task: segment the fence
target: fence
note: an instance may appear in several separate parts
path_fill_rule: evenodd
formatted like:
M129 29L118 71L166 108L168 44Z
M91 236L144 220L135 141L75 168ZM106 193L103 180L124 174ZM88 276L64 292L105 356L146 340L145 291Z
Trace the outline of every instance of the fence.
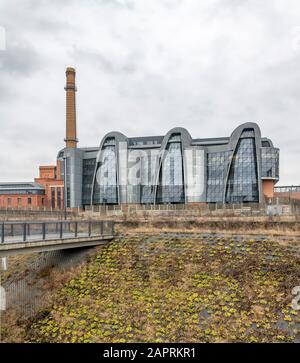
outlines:
M138 204L104 205L86 206L84 211L93 215L97 214L101 216L122 216L120 217L136 215L153 216L157 215L176 216L192 216L225 215L223 216L236 215L264 216L273 215L291 215L300 214L300 201L296 200L287 200L279 198L275 198L268 201L270 203L245 203L227 204L219 203L211 204L201 203L179 204L146 204L144 205Z
M45 209L37 209L29 208L31 209L19 208L0 208L0 219L4 220L13 219L40 219L44 218L53 219L51 218L60 219L66 219L75 218L78 214L77 210L69 210L63 211L65 210Z
M114 221L75 221L52 221L46 222L42 221L38 222L4 222L0 224L1 232L1 243L8 242L21 242L51 239L76 238L79 237L110 236L114 235Z
M30 219L31 217L40 218L74 219L81 215L81 213L85 212L102 216L118 216L123 217L129 215L173 215L183 216L186 215L200 216L213 215L250 215L265 216L269 214L270 206L283 206L281 214L290 215L300 214L300 200L295 199L291 199L287 197L277 197L268 200L268 203L242 203L230 204L216 203L212 204L202 203L174 204L132 204L110 205L101 205L85 206L84 209L80 208L69 209L65 211L63 210L48 209L44 208L36 209L0 209L0 217L17 217L20 219Z

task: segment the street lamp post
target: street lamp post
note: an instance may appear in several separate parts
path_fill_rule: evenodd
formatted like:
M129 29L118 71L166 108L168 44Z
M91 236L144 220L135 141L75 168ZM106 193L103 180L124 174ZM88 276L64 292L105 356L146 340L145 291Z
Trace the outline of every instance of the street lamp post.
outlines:
M66 161L67 159L64 155L63 159L64 163L64 218L66 221L67 217L67 180L66 165Z

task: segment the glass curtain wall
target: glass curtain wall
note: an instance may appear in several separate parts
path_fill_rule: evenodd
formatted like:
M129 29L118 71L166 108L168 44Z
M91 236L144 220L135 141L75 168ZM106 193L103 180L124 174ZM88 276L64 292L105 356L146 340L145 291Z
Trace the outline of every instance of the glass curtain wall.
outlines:
M69 208L71 204L71 190L70 186L71 170L71 166L70 157L67 157L65 160L66 175L65 176L66 194L66 207L68 207Z
M254 130L245 130L242 134L237 146L237 148L233 158L229 175L226 196L226 202L231 203L253 202L254 203L259 202L258 178L256 148Z
M155 173L154 169L157 161L158 153L159 152L156 153L152 151L153 152L146 152L141 158L141 203L144 204L149 204L154 203L154 182L153 177Z
M207 203L223 203L224 194L226 179L230 162L230 157L232 153L228 151L224 152L219 152L209 153L207 157Z
M159 182L157 194L157 203L184 203L185 201L184 181L183 164L182 146L181 139L180 135L175 134L170 137L167 145L159 177Z
M86 206L91 204L91 193L94 173L96 160L95 158L90 158L92 159L83 159L83 170L82 191L82 206Z
M278 149L270 148L262 148L261 150L262 166L262 177L266 178L270 178L279 179L279 151Z
M94 191L93 204L118 204L118 195L117 172L116 143L114 138L107 138L104 143L101 153L101 159L97 166L96 178L95 182Z

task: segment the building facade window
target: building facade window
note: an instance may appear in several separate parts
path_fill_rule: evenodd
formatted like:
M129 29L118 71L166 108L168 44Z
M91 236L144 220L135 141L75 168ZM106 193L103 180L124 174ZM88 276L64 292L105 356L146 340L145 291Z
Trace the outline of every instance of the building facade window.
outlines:
M31 205L32 203L32 198L29 197L27 200L28 205Z
M245 130L242 134L237 146L236 151L233 157L229 174L228 183L226 191L226 203L234 203L251 202L255 203L259 202L258 177L256 147L255 145L254 130Z
M54 210L55 206L55 188L53 187L51 187L51 206Z
M265 178L270 178L278 180L279 178L279 150L274 148L262 148L261 150L262 170L262 177Z
M83 206L86 206L91 204L91 195L93 179L94 171L95 170L96 158L92 158L90 159L83 159L83 168L82 189L82 202Z
M96 178L95 183L93 200L94 204L118 204L118 195L117 172L117 166L116 151L115 138L107 138L103 146L101 153L101 159L97 166Z
M232 153L231 151L221 152L208 153L207 158L207 203L222 203L224 198L225 184L229 166L230 164L230 160Z
M156 153L152 152L152 153L148 151L148 152L143 153L141 157L141 179L140 202L143 204L149 204L154 203L154 190L155 192L153 176L155 175L155 170L154 170L156 162L157 162L158 152Z
M183 160L181 138L179 134L175 134L170 137L166 149L166 153L163 161L159 176L159 183L157 193L157 203L184 203L185 199L184 188L184 183Z
M61 209L62 205L61 197L62 195L61 191L61 187L57 187L57 205L58 209Z
M68 209L71 205L71 197L70 186L71 168L70 157L66 157L68 158L65 158L65 178L66 196L66 207L68 207Z

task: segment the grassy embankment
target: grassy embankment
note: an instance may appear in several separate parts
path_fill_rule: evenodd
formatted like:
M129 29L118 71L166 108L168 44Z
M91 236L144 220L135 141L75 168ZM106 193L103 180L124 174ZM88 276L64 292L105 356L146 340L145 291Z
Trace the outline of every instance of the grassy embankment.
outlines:
M299 341L300 312L291 308L292 288L300 284L300 259L298 246L285 246L271 240L247 239L226 237L176 236L130 235L115 241L105 247L99 248L90 261L75 271L65 284L52 297L51 305L43 310L26 328L26 340L41 342L225 342L282 342Z

